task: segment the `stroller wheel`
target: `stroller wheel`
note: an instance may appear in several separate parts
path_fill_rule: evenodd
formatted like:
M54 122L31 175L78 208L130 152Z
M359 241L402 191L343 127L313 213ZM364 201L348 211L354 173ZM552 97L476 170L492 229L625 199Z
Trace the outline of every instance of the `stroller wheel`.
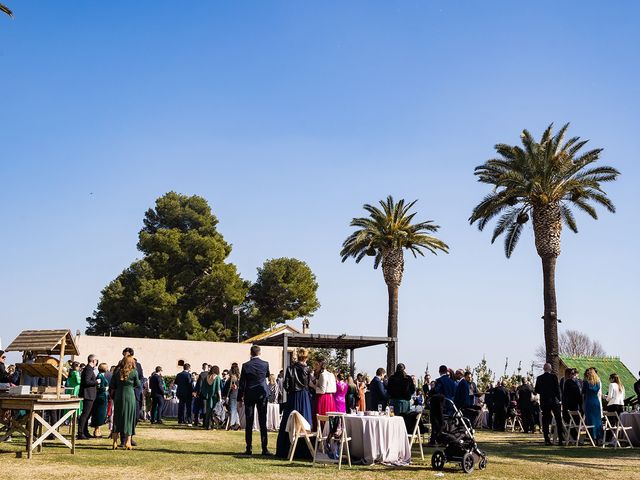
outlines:
M446 457L443 451L439 450L436 450L433 454L431 460L431 464L433 469L436 470L441 470L444 468L446 461Z
M461 465L462 468L465 473L471 473L474 469L474 461L473 454L471 453L465 453L462 458Z
M479 462L478 464L478 468L481 470L482 470L486 469L487 463L487 459L486 457L482 457Z

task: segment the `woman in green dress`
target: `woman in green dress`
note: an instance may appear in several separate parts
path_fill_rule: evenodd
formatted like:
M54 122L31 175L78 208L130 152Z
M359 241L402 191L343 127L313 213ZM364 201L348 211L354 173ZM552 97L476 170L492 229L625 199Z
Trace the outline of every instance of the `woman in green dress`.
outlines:
M121 368L116 373L116 377L114 383L114 423L112 435L113 443L113 450L117 449L119 438L121 433L125 438L125 447L128 451L132 449L131 438L134 432L135 422L137 411L137 403L134 391L135 388L140 386L140 381L135 366L135 359L131 356L125 356L120 364Z
M81 379L79 368L79 363L75 361L71 363L71 364L65 386L68 389L66 393L68 393L75 397L79 396L80 385ZM78 418L81 415L83 403L80 399L80 406L77 411Z
M109 398L108 389L108 382L104 374L108 370L108 366L106 363L102 363L98 366L97 385L97 389L96 398L93 404L91 416L91 425L94 429L93 437L98 438L102 438L101 427L106 423L108 402Z
M212 366L205 380L201 384L200 393L205 405L205 416L203 426L206 430L213 429L212 420L213 410L216 405L221 399L221 387L222 387L220 374L220 370L218 366Z

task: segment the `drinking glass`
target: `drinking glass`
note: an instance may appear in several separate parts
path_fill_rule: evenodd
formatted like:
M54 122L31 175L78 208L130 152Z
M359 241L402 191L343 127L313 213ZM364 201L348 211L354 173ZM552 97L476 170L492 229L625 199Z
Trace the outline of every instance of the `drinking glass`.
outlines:
M394 416L394 406L389 406L389 416L392 417Z
M378 410L378 415L381 415L383 409L382 404L378 404L377 408Z

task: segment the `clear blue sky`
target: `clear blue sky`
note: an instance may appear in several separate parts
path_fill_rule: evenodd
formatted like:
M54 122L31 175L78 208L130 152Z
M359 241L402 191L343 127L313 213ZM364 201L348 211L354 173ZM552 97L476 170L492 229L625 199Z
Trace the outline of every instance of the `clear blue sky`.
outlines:
M504 259L503 249L466 222L472 208L488 190L473 178L473 167L490 157L496 142L516 143L525 126L538 135L549 122L572 122L571 133L590 139L592 147L605 147L603 162L617 167L624 175L607 190L619 209L616 215L603 212L598 223L579 214L579 235L565 230L556 286L562 327L579 329L600 340L609 354L619 355L636 372L640 369L638 281L640 221L638 139L640 112L639 5L635 2L386 2L89 2L4 0L15 11L15 19L0 18L0 210L2 218L0 288L1 337L5 345L23 328L84 328L104 286L139 255L135 246L144 211L167 190L205 196L220 220L219 229L234 248L231 257L246 279L255 279L255 270L265 259L288 255L306 260L318 277L321 308L311 322L315 332L385 335L387 298L381 271L374 271L369 262L341 264L338 253L352 217L362 214L361 205L392 195L418 201L419 218L436 220L452 254L408 261L400 296L400 357L414 373L444 362L454 367L477 364L484 354L500 374L507 356L512 371L520 360L527 366L542 339L541 269L529 228L511 260ZM384 363L384 349L359 353L359 366L370 370Z

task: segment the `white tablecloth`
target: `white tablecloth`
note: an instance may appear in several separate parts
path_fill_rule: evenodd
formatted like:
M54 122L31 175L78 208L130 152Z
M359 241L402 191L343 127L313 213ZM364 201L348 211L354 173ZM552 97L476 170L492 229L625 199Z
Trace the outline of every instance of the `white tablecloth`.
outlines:
M352 458L365 464L380 463L394 465L405 465L411 462L411 451L404 419L400 417L345 415L345 422L348 436L352 438L349 447Z
M621 422L623 426L629 426L633 428L626 431L631 441L634 446L640 446L640 412L624 412L620 414Z
M178 410L178 399L165 399L162 410L161 415L164 418L177 418Z
M280 416L279 405L275 403L268 403L267 408L267 429L271 431L278 431L280 426ZM240 425L243 430L246 424L246 420L244 406L239 404L238 408L239 412ZM259 426L257 410L258 409L254 409L254 415L253 430L259 431Z

